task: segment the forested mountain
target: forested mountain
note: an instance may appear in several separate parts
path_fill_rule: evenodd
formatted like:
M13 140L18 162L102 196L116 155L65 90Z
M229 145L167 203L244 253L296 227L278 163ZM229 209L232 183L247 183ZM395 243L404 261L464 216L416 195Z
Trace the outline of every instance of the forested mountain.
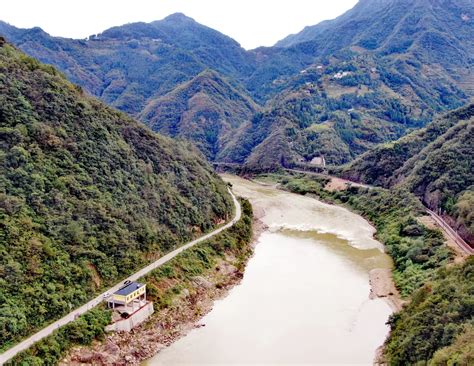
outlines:
M447 114L435 120L426 127L410 134L395 142L379 146L356 159L342 174L351 179L385 187L405 186L422 199L425 204L434 210L440 210L454 219L453 223L470 242L474 242L474 218L472 214L472 210L474 199L474 103Z
M206 161L242 164L242 172L274 171L282 167L307 166L322 160L347 178L394 190L357 190L365 199L350 199L351 190L333 193L372 215L367 219L383 224L382 236L396 263L395 279L414 289L430 277L422 277L448 262L449 252L442 244L441 234L421 229L409 211L400 210L403 222L392 221L392 213L409 201L420 215L424 210L416 196L427 206L438 211L470 242L474 244L474 103L474 0L363 0L340 17L307 28L278 42L275 46L246 51L236 41L179 13L155 22L124 24L81 40L53 37L39 28L21 29L0 21L0 55L0 351L66 313L110 285L186 241L216 226L231 216L232 204L227 188ZM394 330L385 350L396 363L434 359L446 363L453 351L467 348L474 332L466 319L472 319L472 258L463 266L437 271L436 277L416 292L406 311L390 319ZM407 241L397 235L407 228L415 234ZM453 340L465 325L466 335ZM458 281L455 289L448 288L450 281Z
M428 123L436 113L457 108L466 103L474 93L474 4L469 0L361 0L355 7L334 20L321 23L279 42L276 46L245 51L235 41L178 13L153 23L135 23L112 28L85 40L73 40L49 36L38 28L22 30L0 22L0 32L26 52L61 69L69 78L106 102L139 118L161 132L190 139L211 159L230 162L245 163L248 169L274 169L284 164L307 163L316 157L324 156L328 164L346 163L381 142L392 141ZM196 87L200 74L207 70L214 72L231 87L201 89ZM198 100L206 104L205 118L193 102ZM254 100L252 108L243 106L250 97ZM196 132L185 131L191 120ZM235 133L227 134L229 124ZM217 100L220 106L219 111L215 108Z
M78 306L102 289L185 241L208 230L230 216L233 206L225 184L212 170L200 153L166 137L156 135L140 123L86 95L81 88L70 83L55 69L23 54L0 38L0 345L1 349Z
M307 27L301 32L277 42L274 48L281 49L279 55L292 53L297 60L303 60L308 53L314 57L330 56L343 49L349 49L373 53L379 55L388 60L397 61L403 69L409 61L416 60L424 65L423 72L446 75L460 84L461 89L466 88L473 92L474 75L472 70L474 50L474 3L469 0L360 0L355 7L336 19L322 22L316 25ZM464 85L467 81L471 85Z
M265 140L268 147L248 151L253 155L265 155L267 161L273 159L271 164L262 169L281 164L269 150L273 145L270 140L279 130L280 140L286 145L285 164L290 165L297 162L306 163L319 156L324 156L327 163L337 165L345 163L378 144L397 139L412 130L424 126L432 117L435 111L456 107L465 99L455 85L444 79L452 97L449 106L444 104L442 95L436 90L436 86L443 82L442 78L434 80L419 75L415 69L411 71L410 79L403 77L394 66L373 55L348 52L341 54L337 54L325 63L316 64L306 69L291 81L290 86L274 98L268 105L259 124L252 124L252 138L257 144ZM259 168L260 163L255 165L253 159L249 159L247 166L253 170Z
M49 36L39 28L25 30L16 28L5 23L0 23L0 33L28 54L46 63L53 64L63 71L70 80L77 83L93 94L112 106L134 115L142 111L150 100L167 93L183 82L188 81L208 68L236 77L246 72L251 72L251 63L247 54L234 40L198 23L182 14L173 14L162 20L150 23L134 23L108 29L100 34L91 36L85 40L75 40Z
M473 56L474 43L471 24L474 16L472 0L360 0L355 7L336 19L322 22L316 25L307 27L298 34L291 35L276 43L275 47L292 47L298 45L302 47L312 47L314 51L320 55L329 55L341 49L351 46L358 46L368 50L373 50L385 55L406 52L420 56L424 54L450 68L457 65L470 65ZM429 48L435 45L444 45L445 47Z
M315 59L295 76L279 75L276 86L267 93L280 92L272 101L272 120L279 120L275 127L264 126L259 136L270 130L269 140L263 139L266 145L254 150L248 162L249 169L258 169L262 161L270 164L264 168L301 161L306 163L321 154L329 164L340 164L350 160L378 143L391 140L425 124L438 112L460 106L468 101L470 95L474 95L474 2L464 0L445 1L435 0L361 0L354 8L334 20L320 23L277 43L274 59L280 61L281 55L293 54L297 64L310 53ZM285 159L270 154L268 150L277 145L279 151L286 151Z
M211 160L225 161L227 152L236 141L239 133L252 118L259 108L244 91L233 86L220 75L214 71L206 70L190 81L180 85L167 94L149 103L139 117L143 121L154 130L170 136L184 138L195 142L197 147Z

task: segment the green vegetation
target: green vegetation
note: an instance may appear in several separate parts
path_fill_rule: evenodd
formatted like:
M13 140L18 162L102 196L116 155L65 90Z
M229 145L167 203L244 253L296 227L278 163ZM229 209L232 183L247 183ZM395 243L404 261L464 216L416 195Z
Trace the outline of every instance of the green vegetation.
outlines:
M455 131L451 128L461 125L460 131L467 130L466 122L471 121L474 116L474 104L471 104L437 118L425 127L414 132L394 142L381 145L361 156L345 169L344 175L355 180L375 185L386 187L390 186L392 178L396 173L400 169L411 160L413 162L420 159L416 157L428 146L439 146L440 142L435 142L450 131Z
M208 158L223 162L246 163L245 171L267 171L309 162L315 157L324 156L327 164L336 165L347 163L378 144L393 141L425 125L439 112L456 108L466 103L474 91L472 84L471 56L474 52L472 20L474 12L471 0L453 0L442 6L434 0L362 0L355 7L336 19L313 26L270 47L246 51L235 41L178 13L153 23L133 23L109 29L86 40L75 40L51 37L40 29L18 29L5 23L0 23L0 32L29 54L58 67L73 81L111 105L138 117L156 131L192 141Z
M422 364L435 365L471 365L474 361L474 332L473 328L474 316L474 257L470 256L464 264L440 269L434 278L414 293L409 304L400 312L392 316L389 322L392 330L385 347L385 357L390 365Z
M239 271L243 272L247 260L251 254L252 250L249 244L252 236L252 220L253 218L252 207L247 200L241 200L242 210L242 217L236 225L203 243L182 253L174 259L148 275L143 279L147 284L148 294L149 298L155 302L155 309L160 309L172 306L174 299L180 295L183 289L192 287L192 282L196 276L203 276L210 271L214 271L217 264L222 260L227 260L227 255L234 259L232 264L236 266Z
M195 142L196 146L204 153L209 160L227 161L226 152L234 146L236 133L251 119L258 109L257 105L243 91L233 86L219 74L213 71L206 70L190 81L179 86L169 93L149 103L139 117L143 121L155 131L174 137L182 138Z
M395 263L394 278L404 296L414 295L413 305L391 321L394 332L387 346L389 363L470 362L472 329L467 323L473 307L461 294L472 289L460 278L472 265L442 271L450 256L438 232L426 228L416 220L423 209L417 197L430 208L440 211L468 242L474 242L473 104L430 122L437 113L461 107L472 95L474 40L474 9L472 0L361 0L353 9L334 20L321 23L279 42L277 46L245 51L237 42L178 13L156 22L127 24L81 40L51 37L37 27L23 31L0 21L0 32L27 53L58 68L93 95L169 135L192 141L207 158L228 163L243 163L242 173L278 171L281 167L306 166L313 158L323 156L330 166L356 162L341 171L344 176L390 189L352 189L342 192L325 192L325 179L275 176L288 190L347 205L373 222ZM136 122L86 96L81 89L66 82L56 70L24 55L0 40L0 351L88 299L103 288L190 238L209 230L230 215L231 202L223 182L213 173L200 154L184 142L174 143L139 126ZM210 268L223 249L213 245L198 248L183 256L178 267L168 267L155 275L157 281L170 275L178 283ZM151 285L162 307L169 305L181 284L166 293ZM433 316L433 328L426 334L423 322ZM440 284L447 284L454 280L452 291L447 295ZM233 249L240 241L224 240ZM441 297L452 295L447 305ZM441 316L436 307L449 312Z
M474 312L474 257L469 257L464 264L449 265L451 254L444 244L441 233L427 228L415 219L425 213L422 206L413 194L403 189L384 190L379 188L371 189L351 187L344 191L327 192L324 188L330 179L325 177L297 174L289 175L269 174L258 178L279 182L283 188L299 194L311 194L330 203L342 204L367 218L377 229L377 239L384 243L395 264L394 280L401 293L409 302L401 311L393 315L389 321L392 330L386 342L384 358L389 365L419 364L440 365L452 364L469 366L474 360L473 336Z
M431 359L429 364L436 365L471 365L474 361L474 330L472 324L464 325L463 331L459 334L457 336L451 345L437 350Z
M347 206L367 219L377 228L377 239L384 243L388 254L393 258L395 267L393 274L396 285L400 291L402 296L407 297L427 281L432 278L436 270L446 265L451 256L449 249L443 243L443 238L440 232L429 229L417 221L416 218L424 215L424 210L418 199L406 190L398 189L391 190L377 189L371 189L352 187L348 190L328 192L324 188L329 179L324 177L308 176L300 174L289 176L273 175L281 184L284 189L300 194L312 194L328 202Z
M464 228L465 232L463 234L461 231L461 235L468 238L474 231L474 189L470 189L459 196L457 200L452 209L453 215L456 223L461 223L460 227L457 229L462 231ZM468 240L471 242L473 240Z
M454 67L465 66L469 61L473 45L472 41L473 33L471 19L462 18L463 13L470 16L473 10L473 3L469 0L452 0L447 3L441 3L431 0L360 0L355 7L336 19L307 27L298 34L291 35L278 42L275 46L310 51L319 55L331 55L340 50L352 46L356 46L396 60L405 58L398 56L403 55L415 56L414 60L409 59L410 63L440 64L448 69ZM468 56L465 60L461 55Z
M147 299L154 301L155 311L169 307L185 288L192 289L191 282L197 276L203 276L214 271L220 260L230 261L227 256L234 258L232 264L236 266L239 271L243 271L246 262L252 252L250 245L252 234L252 222L253 216L251 204L246 200L240 200L242 208L242 217L234 226L209 240L185 251L139 281L147 283ZM8 364L12 365L33 366L54 365L58 363L72 347L80 345L88 345L95 339L102 339L104 334L104 328L111 322L110 311L98 307L86 313L73 322L59 329L49 336L15 357Z
M452 225L470 242L474 241L474 219L471 214L474 207L472 200L474 192L474 147L472 143L474 139L474 104L470 104L464 107L449 113L437 119L424 128L414 132L395 142L378 147L363 155L342 171L342 175L354 180L386 187L399 186L405 187L419 197L425 205L452 218Z
M101 307L99 307L89 311L70 323L54 331L51 335L36 343L27 350L21 353L6 363L6 365L36 366L51 365L57 365L69 349L77 345L89 345L93 340L103 338L105 331L105 326L109 324L111 320L111 312Z
M212 170L199 153L169 139L156 135L122 113L113 110L96 101L68 82L53 68L26 56L1 40L0 47L0 350L5 349L29 334L67 313L108 286L186 241L210 230L231 215L233 205L225 184Z
M232 77L237 77L242 73L251 72L251 61L243 48L234 40L214 30L199 24L192 19L182 14L173 14L162 20L149 23L138 22L111 28L98 35L91 35L88 40L76 40L52 37L39 28L27 29L19 29L0 21L0 33L28 54L42 61L57 66L73 82L78 84L105 102L136 117L154 99L171 91L178 85L190 80L206 69L211 69Z

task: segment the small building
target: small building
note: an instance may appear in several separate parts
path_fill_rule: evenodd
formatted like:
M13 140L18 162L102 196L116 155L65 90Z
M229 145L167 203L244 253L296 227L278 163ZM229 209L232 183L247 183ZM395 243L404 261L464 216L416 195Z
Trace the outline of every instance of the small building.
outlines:
M137 301L139 308L143 300L146 304L146 284L142 284L137 282L132 282L117 290L112 296L108 298L107 303L109 308L115 309L116 307L121 306L127 308L131 305L133 310Z
M335 74L334 74L333 78L336 79L341 79L347 76L353 75L352 74L352 72L348 71L341 71L339 72Z
M153 303L146 300L146 285L136 282L128 283L113 294L107 298L107 306L113 309L112 318L112 323L106 327L106 331L124 331L128 332L132 329L140 324L150 317L154 313Z
M310 165L312 165L324 167L326 166L326 164L324 156L318 156L316 157L315 157L311 160Z

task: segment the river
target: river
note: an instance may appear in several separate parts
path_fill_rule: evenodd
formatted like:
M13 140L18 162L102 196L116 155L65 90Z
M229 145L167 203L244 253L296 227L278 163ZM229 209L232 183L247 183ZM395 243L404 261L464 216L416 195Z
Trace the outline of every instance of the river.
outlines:
M322 203L312 198L284 192L270 186L264 186L232 176L224 176L225 180L231 182L235 193L250 200L255 212L268 227L259 237L254 256L250 259L241 283L229 292L228 296L216 302L212 311L200 321L206 326L195 329L148 361L144 365L233 364L281 364L353 364L368 365L372 364L376 350L383 342L388 332L387 320L392 311L389 305L382 299L369 300L369 270L376 268L391 268L392 261L383 251L382 245L373 238L374 228L363 218L343 208Z

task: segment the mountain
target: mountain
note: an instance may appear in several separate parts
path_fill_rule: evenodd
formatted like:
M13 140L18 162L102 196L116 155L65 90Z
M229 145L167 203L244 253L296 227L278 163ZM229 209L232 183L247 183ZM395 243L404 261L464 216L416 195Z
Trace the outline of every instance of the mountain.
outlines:
M305 50L310 48L316 56L328 56L342 49L352 47L395 59L401 58L402 60L413 59L424 64L426 70L436 65L435 72L449 75L460 85L461 89L467 89L471 95L474 91L474 76L472 68L474 51L474 4L469 0L360 0L355 7L336 19L305 28L302 32L277 42L276 47Z
M450 112L435 120L426 127L410 134L397 141L377 147L358 158L344 171L343 175L351 179L386 187L404 186L421 198L425 205L436 211L442 211L470 243L474 242L474 219L472 212L474 197L474 149L473 145L474 137L474 104L470 104L455 111Z
M386 55L397 53L413 53L419 56L423 54L450 68L459 65L469 65L473 56L474 45L472 24L474 16L474 6L471 0L360 0L355 7L336 19L322 22L314 26L307 27L298 34L291 35L276 43L275 47L290 47L305 43L305 47L312 47L318 55L329 55L343 48L354 46L373 51Z
M226 184L214 173L200 153L184 144L155 134L123 113L113 110L83 92L81 88L70 83L55 69L27 56L0 38L0 311L0 350L83 303L101 290L162 255L178 245L212 228L230 216L233 208Z
M359 155L381 143L395 140L415 129L423 127L432 117L438 111L459 106L466 99L448 79L437 79L433 80L418 73L416 68L409 69L410 79L401 74L398 68L377 56L362 53L349 52L333 55L330 60L313 65L302 71L289 82L287 88L273 98L266 106L265 111L259 123L253 123L250 130L242 135L248 139L242 139L243 145L248 146L249 140L254 142L248 155L253 154L255 158L247 164L250 170L258 169L260 162L274 160L262 169L267 170L271 167L280 166L283 160L286 166L297 164L309 164L314 158L323 157L329 165L338 165L347 163ZM273 139L278 129L279 142L286 144L284 160L271 152L275 145L268 140L265 145L256 150L257 146L268 138ZM435 88L442 83L446 83L446 91L441 92ZM448 100L447 95L453 96L448 107L442 100ZM261 157L255 155L266 155Z
M281 73L277 79L270 80L272 85L278 84L266 91L273 96L271 101L273 121L279 120L274 127L267 127L268 121L260 124L262 131L251 134L264 137L265 146L255 147L247 165L250 170L258 169L261 162L265 162L264 171L280 165L307 164L315 158L323 156L328 164L340 164L348 162L377 144L396 139L413 130L424 126L437 113L464 105L474 93L474 25L474 2L463 0L447 1L435 0L361 0L355 7L336 19L310 27L279 42L273 49L272 67L279 61L286 69L286 54L295 54L295 64L300 66L312 56L313 62L292 75ZM278 151L286 151L284 158L271 152L278 145ZM253 77L260 72L263 65L259 65Z
M94 95L111 105L134 116L140 113L150 99L167 93L181 83L190 80L201 72L209 68L234 77L252 70L252 64L247 53L236 41L196 22L182 14L173 14L162 20L149 23L133 23L111 28L98 35L93 35L83 41L50 36L39 28L27 29L18 29L5 23L0 23L0 33L22 50L43 62L54 65L63 71L70 80L77 83Z
M248 170L266 170L324 159L330 165L345 164L380 143L391 141L424 126L438 113L457 108L467 103L474 94L474 4L469 0L361 0L355 7L336 19L308 27L302 32L279 42L276 47L262 47L247 52L230 38L198 23L182 14L174 14L160 21L149 23L134 23L112 28L85 40L74 40L52 37L37 28L21 30L1 22L0 32L26 52L61 69L67 76L95 96L167 134L191 140L209 159L237 163L245 163ZM217 88L197 87L205 70L216 73L223 80Z
M152 101L147 105L138 118L143 121L155 131L174 137L183 138L194 142L199 149L204 152L208 159L212 160L227 161L226 152L235 140L239 133L252 118L259 108L244 91L230 84L225 78L214 71L206 70L191 80L180 85L167 94Z

